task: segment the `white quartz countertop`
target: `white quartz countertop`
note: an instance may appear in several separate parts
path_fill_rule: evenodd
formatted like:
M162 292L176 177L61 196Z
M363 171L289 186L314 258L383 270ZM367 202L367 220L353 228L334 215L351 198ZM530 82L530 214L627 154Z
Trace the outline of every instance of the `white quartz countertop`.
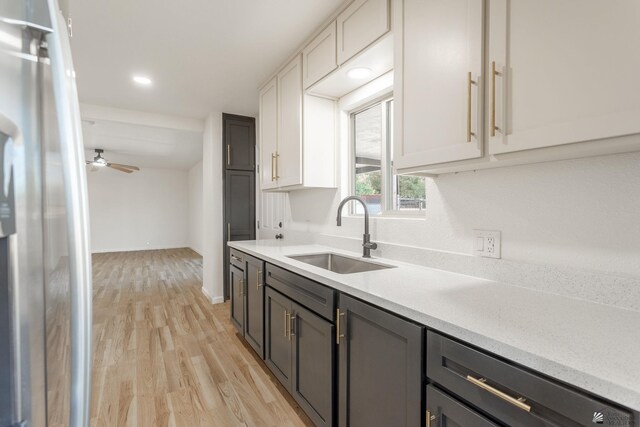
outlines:
M229 241L229 246L383 308L547 375L634 410L640 411L640 312L557 295L470 276L380 258L372 259L398 268L351 274L339 274L292 259L288 255L332 252L357 257L362 255L319 245L295 245L277 241Z

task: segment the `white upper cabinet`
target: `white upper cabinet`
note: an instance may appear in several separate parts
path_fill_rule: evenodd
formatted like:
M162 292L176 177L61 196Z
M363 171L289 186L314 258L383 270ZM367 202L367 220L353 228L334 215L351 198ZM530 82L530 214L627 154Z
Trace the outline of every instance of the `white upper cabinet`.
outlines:
M640 132L640 0L531 0L523 1L489 0L489 50L487 59L488 81L487 93L488 97L489 154L495 154L546 147L632 134ZM496 75L492 78L492 64L495 63Z
M303 95L302 82L302 55L297 55L270 81L260 89L259 102L259 116L261 167L261 190L288 191L311 187L330 188L335 187L336 101L327 98L310 95Z
M405 0L399 2L394 11L396 16L396 33L402 30L402 37L396 36L396 63L394 88L395 104L395 128L394 167L401 169L481 157L483 153L482 111L483 53L483 0Z
M337 54L338 64L342 64L368 46L390 30L389 0L354 0L337 18Z
M305 89L309 87L337 68L336 45L336 22L334 21L328 26L306 46L302 53L303 63L303 84Z
M278 104L278 150L276 162L276 177L280 186L302 185L302 99L303 95L302 82L302 69L301 56L299 54L277 74Z
M277 182L275 176L275 163L277 152L277 123L278 119L277 112L277 81L275 77L263 87L259 94L259 119L260 167L261 189L269 189L277 187Z

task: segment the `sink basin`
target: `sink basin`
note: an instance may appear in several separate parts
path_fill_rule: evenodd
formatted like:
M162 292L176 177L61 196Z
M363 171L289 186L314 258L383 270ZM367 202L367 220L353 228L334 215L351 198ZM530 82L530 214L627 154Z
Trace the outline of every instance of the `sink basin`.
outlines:
M315 254L292 255L288 257L305 263L341 274L350 274L391 268L395 267L377 263L330 253L319 253Z

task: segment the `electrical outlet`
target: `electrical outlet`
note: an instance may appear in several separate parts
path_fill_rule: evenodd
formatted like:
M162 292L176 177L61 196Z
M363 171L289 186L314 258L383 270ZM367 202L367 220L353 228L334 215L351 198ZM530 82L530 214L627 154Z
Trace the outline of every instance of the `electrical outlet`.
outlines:
M501 231L483 230L473 230L474 236L474 254L478 256L494 258L501 258Z

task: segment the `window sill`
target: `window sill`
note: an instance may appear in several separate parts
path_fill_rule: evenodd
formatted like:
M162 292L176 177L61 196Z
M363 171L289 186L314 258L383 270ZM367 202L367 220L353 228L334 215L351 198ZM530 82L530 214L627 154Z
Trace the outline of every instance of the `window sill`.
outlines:
M369 217L371 220L378 219L391 219L422 220L426 220L426 210L420 211L413 211L409 212L395 211L390 211L378 214L372 215L370 213ZM362 214L349 213L349 217L359 218L363 218L365 216Z

